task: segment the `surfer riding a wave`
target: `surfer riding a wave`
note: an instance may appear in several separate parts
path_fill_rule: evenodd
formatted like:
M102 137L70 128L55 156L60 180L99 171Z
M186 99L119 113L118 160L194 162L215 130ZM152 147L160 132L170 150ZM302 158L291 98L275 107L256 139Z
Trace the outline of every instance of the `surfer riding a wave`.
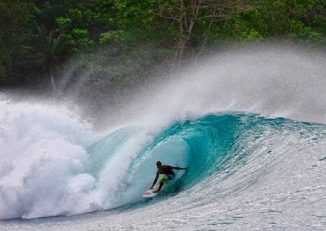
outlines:
M156 193L160 192L161 189L164 184L165 183L175 178L175 174L173 170L187 170L187 168L176 167L167 165L161 165L163 164L159 161L156 162L157 170L156 176L151 187L150 188L151 191L158 180L159 180L159 188L151 192Z

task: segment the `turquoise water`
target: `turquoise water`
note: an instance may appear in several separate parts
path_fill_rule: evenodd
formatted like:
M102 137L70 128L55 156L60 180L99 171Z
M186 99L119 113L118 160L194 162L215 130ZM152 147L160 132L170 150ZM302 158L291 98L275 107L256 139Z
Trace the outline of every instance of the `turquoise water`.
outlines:
M293 121L282 118L269 119L255 114L231 113L227 114L212 114L197 119L189 120L179 121L164 129L148 144L135 155L122 179L124 185L119 193L119 206L138 201L142 201L140 195L150 185L155 174L155 163L159 160L166 164L183 167L185 166L189 167L188 172L178 171L176 180L168 185L166 190L161 193L162 196L168 196L190 188L198 183L218 174L224 174L224 179L234 172L240 166L246 164L246 160L256 155L267 156L275 156L276 160L281 155L287 153L274 153L278 145L284 145L284 152L287 148L287 144L280 140L280 143L273 143L274 136L280 133L285 139L290 135L296 138L295 142L316 145L320 142L325 142L326 134L326 126L322 124L306 123ZM137 128L131 129L122 129L102 139L88 149L90 155L94 157L92 160L98 171L101 167L97 163L107 164L101 157L96 156L100 153L103 154L102 146L104 146L108 153L115 153L110 149L116 147L110 143L114 142L117 145L121 145L122 140L132 139L132 134L137 134ZM106 155L107 161L111 158L110 155ZM264 147L264 152L260 149ZM257 147L256 151L253 147ZM119 140L116 140L118 135ZM263 163L267 165L270 163Z
M137 92L130 101L121 100L122 104L104 107L99 109L104 118L83 119L79 109L64 101L17 99L6 93L0 95L0 230L161 230L324 230L326 226L326 153L325 99L324 94L326 69L322 57L313 58L308 55L278 48L263 51L259 48L255 52L251 50L227 54L177 75L169 81L148 86L146 90ZM150 187L156 172L155 162L159 160L164 164L189 168L187 171L177 171L176 179L167 185L158 196L151 200L144 199L141 194Z
M149 139L145 127L136 127L120 128L107 134L95 137L92 143L86 145L87 156L84 160L82 170L74 166L62 180L72 180L74 188L69 184L60 184L67 191L71 190L68 198L74 198L76 203L72 208L63 194L54 194L62 192L55 189L59 185L41 185L54 190L44 198L42 192L34 196L27 192L42 182L43 176L26 175L35 185L30 184L29 188L17 193L25 193L25 199L35 200L34 204L24 203L13 217L31 218L35 214L39 217L60 216L56 218L36 220L27 223L20 220L2 221L2 230L15 230L15 228L27 230L43 229L42 227L51 227L56 230L63 226L68 230L92 229L95 222L100 230L113 229L126 230L158 228L163 226L168 229L177 229L186 227L193 229L225 228L225 225L236 227L254 217L270 222L255 224L256 229L263 228L274 229L280 220L287 229L300 229L310 222L307 227L318 230L324 226L325 184L323 173L326 169L324 164L326 141L326 124L300 122L282 118L267 118L256 114L230 113L209 114L203 117L174 122L161 130ZM171 165L189 167L188 171L178 171L177 176L173 183L169 183L155 199L149 200L142 198L142 193L150 186L155 174L155 163L158 160ZM301 220L291 219L285 222L282 217L304 212L308 213ZM173 216L162 216L159 223L156 219L158 211L173 211ZM52 196L57 200L53 205L40 203L40 199L50 200ZM45 171L34 163L35 171ZM61 217L62 215L85 214L72 217ZM77 161L74 157L65 161L70 163ZM35 207L43 213L33 213ZM13 214L2 211L2 216ZM128 220L132 227L122 221ZM6 192L3 184L2 193Z

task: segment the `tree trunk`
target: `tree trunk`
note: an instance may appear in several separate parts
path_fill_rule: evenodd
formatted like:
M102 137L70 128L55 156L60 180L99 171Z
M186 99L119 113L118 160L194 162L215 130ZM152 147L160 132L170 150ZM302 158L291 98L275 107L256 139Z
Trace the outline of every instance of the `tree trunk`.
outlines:
M184 54L186 42L188 42L183 39L181 37L177 43L175 55L175 64L176 68L180 68L180 66L181 66Z
M199 51L198 52L196 56L196 60L198 59L203 52L207 44L209 33L210 35L211 28L213 24L214 20L212 19L209 24L207 31L205 32L203 42L201 46ZM215 12L214 13L215 15Z
M55 67L49 67L49 72L50 76L51 86L53 91L56 91L55 77L56 73Z
M12 66L10 61L2 61L2 64L4 68L4 81L9 83L11 78L10 75L11 77L12 71Z
M180 0L180 7L178 23L179 23L179 31L180 37L177 43L176 48L175 57L176 67L179 68L182 64L183 58L184 60L184 55L187 44L190 40L195 23L196 22L199 11L201 5L201 1L194 1L192 4L190 17L187 12L187 7L184 6L184 1Z

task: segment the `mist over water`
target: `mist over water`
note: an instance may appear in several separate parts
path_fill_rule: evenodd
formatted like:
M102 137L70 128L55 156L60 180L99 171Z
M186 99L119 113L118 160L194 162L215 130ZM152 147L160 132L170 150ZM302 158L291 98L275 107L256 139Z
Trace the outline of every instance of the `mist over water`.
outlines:
M279 210L283 217L297 216L307 222L313 221L317 228L325 221L311 216L324 216L325 193L326 185L322 179L326 172L323 162L326 140L325 126L326 118L326 53L295 47L266 44L226 50L191 64L179 71L151 79L139 81L135 86L129 86L121 92L108 88L107 93L92 81L92 75L100 66L91 66L81 74L80 82L74 82L75 77L70 77L73 68L66 72L59 85L61 89L51 98L41 101L36 98L20 99L12 93L2 93L0 97L0 215L0 219L17 218L30 218L80 214L135 205L134 209L107 216L106 226L95 216L88 221L72 221L69 225L71 231L81 225L85 230L91 227L91 223L101 223L102 227L122 229L124 219L135 227L149 229L160 227L155 215L158 210L178 208L173 217L166 215L161 219L172 227L207 228L207 223L215 223L214 228L221 228L227 219L237 230L243 224L257 224L255 217L269 209ZM156 160L172 165L189 166L189 170L186 174L178 173L176 182L159 199L149 203L147 208L141 195L151 184L155 171ZM291 220L283 223L287 227L304 227ZM211 221L216 217L223 217L222 211L231 216ZM307 213L296 213L295 206ZM36 224L25 229L41 228ZM311 200L311 205L307 205L303 198ZM256 227L272 228L262 224ZM147 221L141 220L146 215ZM264 216L260 219L271 219Z
M101 65L91 65L80 74L82 80L71 83L70 78L75 81L75 77L69 77L74 72L73 67L66 72L60 84L65 100L69 99L85 109L89 109L88 114L96 114L97 119L101 118L100 127L107 121L114 121L114 123L130 123L134 121L138 124L142 119L146 125L149 121L153 122L158 118L157 123L172 121L185 118L185 116L200 115L212 112L228 111L240 111L260 113L267 116L280 116L300 120L318 122L324 122L326 98L321 95L326 86L325 74L326 70L325 64L326 56L323 52L295 46L264 44L223 50L214 55L191 63L178 72L166 73L160 73L146 80L132 81L132 85L121 87L110 86L103 92L102 85L91 82L95 74L101 69Z
M326 86L325 72L325 56L320 53L306 51L284 47L267 46L269 47L256 47L246 48L225 52L193 65L181 73L174 73L169 82L164 84L159 84L142 95L136 103L132 102L129 106L135 112L142 105L146 112L139 117L144 118L144 114L156 117L171 119L182 119L187 115L199 115L222 111L240 111L260 113L267 116L279 116L308 121L325 122L326 100L322 93Z

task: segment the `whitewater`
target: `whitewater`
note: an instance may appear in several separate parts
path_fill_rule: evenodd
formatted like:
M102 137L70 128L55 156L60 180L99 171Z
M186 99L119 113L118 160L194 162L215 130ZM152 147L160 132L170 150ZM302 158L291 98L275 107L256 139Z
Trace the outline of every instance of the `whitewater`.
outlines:
M217 54L191 64L181 71L168 74L164 77L139 87L131 96L112 105L100 109L102 117L98 120L93 112L86 110L88 103L76 102L82 83L78 83L65 98L56 96L42 100L34 97L19 97L16 92L5 91L0 94L0 230L154 230L326 230L326 54L316 50L307 50L303 48L264 44L221 51ZM156 172L155 163L159 160L164 164L189 168L186 172L178 171L175 181L168 184L155 199L144 199L141 194L150 187Z

